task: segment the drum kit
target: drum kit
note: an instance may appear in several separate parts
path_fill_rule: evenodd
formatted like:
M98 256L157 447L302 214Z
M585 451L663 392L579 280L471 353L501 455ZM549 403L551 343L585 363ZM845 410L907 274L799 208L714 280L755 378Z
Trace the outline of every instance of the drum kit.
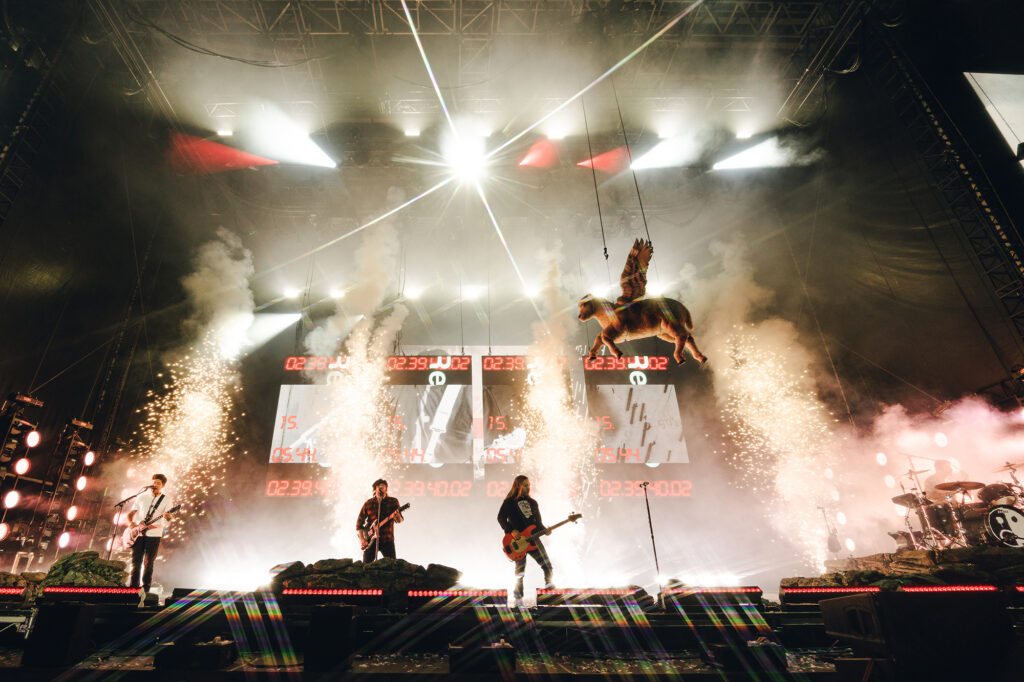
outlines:
M989 545L1024 549L1024 488L1014 473L1024 467L1024 462L1008 463L994 471L1008 474L1011 481L986 484L975 481L956 481L936 484L931 498L923 493L918 477L930 471L910 469L903 475L914 483L909 491L892 498L892 502L906 508L905 523L907 530L888 533L897 543L899 550L914 549L927 549L932 550ZM917 518L921 530L914 530L911 520L912 516Z

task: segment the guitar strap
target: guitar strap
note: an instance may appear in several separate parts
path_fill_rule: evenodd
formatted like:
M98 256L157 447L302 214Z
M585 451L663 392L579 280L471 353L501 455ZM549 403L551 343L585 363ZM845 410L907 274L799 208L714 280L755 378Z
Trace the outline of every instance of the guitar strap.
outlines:
M160 496L154 499L150 506L144 521L143 522L144 525L148 525L155 511L159 506L164 497L164 494L161 494Z

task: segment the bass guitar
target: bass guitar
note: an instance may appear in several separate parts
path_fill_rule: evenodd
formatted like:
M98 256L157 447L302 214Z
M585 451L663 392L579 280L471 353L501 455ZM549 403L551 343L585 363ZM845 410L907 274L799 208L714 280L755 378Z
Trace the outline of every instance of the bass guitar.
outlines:
M398 515L410 507L412 503L406 503L387 517L381 522L375 521L367 531L365 539L360 536L361 549L365 550L377 538L378 532L380 527L392 521Z
M149 529L153 527L154 523L166 515L177 512L182 506L179 504L164 512L150 520L149 524L140 523L133 527L130 526L123 531L122 538L122 543L125 548L129 548L133 546L138 539Z
M528 552L537 549L535 544L530 543L529 539L547 535L557 528L569 522L575 523L578 519L582 518L582 514L572 513L564 520L535 533L536 525L532 525L520 532L517 539L510 533L505 535L502 541L502 549L510 561L520 561Z

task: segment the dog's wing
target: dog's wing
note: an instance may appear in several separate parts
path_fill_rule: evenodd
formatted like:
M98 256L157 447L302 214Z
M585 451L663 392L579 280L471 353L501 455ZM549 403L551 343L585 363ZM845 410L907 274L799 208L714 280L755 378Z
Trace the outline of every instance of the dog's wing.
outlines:
M618 305L624 305L644 296L647 280L646 273L653 253L652 242L640 239L636 239L627 257L625 266L620 277L620 283L622 294L617 300Z

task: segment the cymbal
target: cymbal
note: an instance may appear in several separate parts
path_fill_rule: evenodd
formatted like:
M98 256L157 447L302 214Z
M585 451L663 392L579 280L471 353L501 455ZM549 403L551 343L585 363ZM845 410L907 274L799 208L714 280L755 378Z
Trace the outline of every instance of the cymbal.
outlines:
M983 488L985 484L973 481L953 481L955 482L941 483L934 486L936 490L947 492L969 491Z
M925 474L931 472L931 470L909 470L901 475L901 477L911 477L915 475Z
M1008 462L1003 466L992 471L996 473L1003 472L1010 472L1014 471L1018 469L1024 469L1024 462L1012 463Z
M898 505L910 508L921 506L922 504L920 497L914 493L905 493L891 498L892 502Z

